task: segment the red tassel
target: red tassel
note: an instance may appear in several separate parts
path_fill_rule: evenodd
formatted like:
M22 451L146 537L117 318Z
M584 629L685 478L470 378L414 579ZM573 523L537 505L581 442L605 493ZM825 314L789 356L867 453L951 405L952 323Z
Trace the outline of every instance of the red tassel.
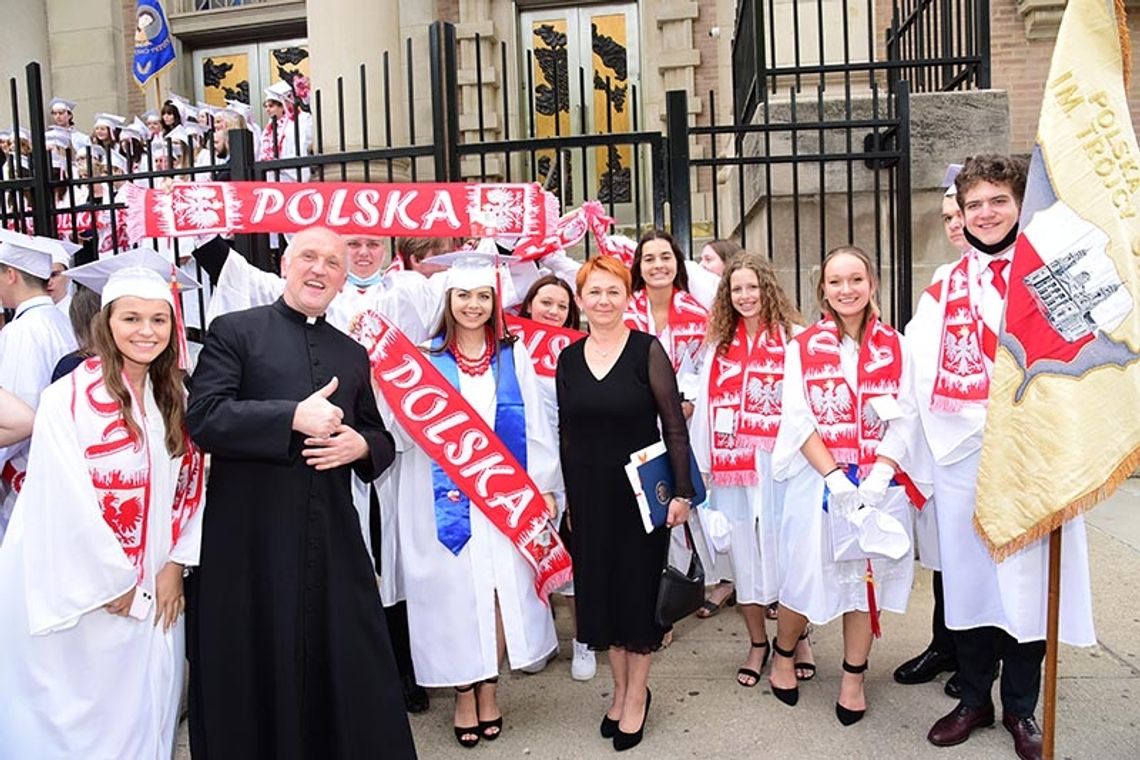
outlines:
M865 579L866 581L868 608L871 622L871 629L874 638L882 638L882 632L879 617L879 612L876 598L875 587L875 582L871 560L867 558Z
M177 279L177 269L172 264L171 277L171 291L173 298L174 324L175 338L177 342L178 362L178 368L185 371L190 369L188 346L181 302L181 287Z

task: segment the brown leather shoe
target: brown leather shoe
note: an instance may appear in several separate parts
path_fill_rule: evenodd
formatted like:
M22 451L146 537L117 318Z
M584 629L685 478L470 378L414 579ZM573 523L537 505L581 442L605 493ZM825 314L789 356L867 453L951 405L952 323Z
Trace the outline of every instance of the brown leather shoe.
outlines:
M1002 724L1014 737L1016 755L1023 760L1041 760L1043 738L1042 733L1033 716L1018 718L1003 712Z
M955 709L937 721L928 733L928 740L936 746L952 746L965 742L975 728L992 726L994 722L994 709L992 703L983 707L973 708L960 703Z

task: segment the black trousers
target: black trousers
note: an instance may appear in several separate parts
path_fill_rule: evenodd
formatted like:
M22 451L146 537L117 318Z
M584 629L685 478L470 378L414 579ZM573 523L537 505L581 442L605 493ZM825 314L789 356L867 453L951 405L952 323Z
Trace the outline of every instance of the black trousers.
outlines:
M970 707L982 707L990 704L994 669L1001 662L1001 679L1000 688L1002 707L1005 714L1020 718L1034 716L1040 692L1041 674L1046 645L1044 641L1020 643L1000 629L989 626L953 632L956 644L963 703Z
M930 648L940 653L956 657L956 649L954 636L946 626L945 619L944 596L942 576L941 571L933 571L933 584L934 606L932 616L932 637Z
M411 656L406 602L402 601L392 606L384 608L388 630L397 667L401 679L408 682L415 682L414 667ZM369 488L369 533L374 557L375 569L378 575L381 571L382 531L378 499L375 488Z

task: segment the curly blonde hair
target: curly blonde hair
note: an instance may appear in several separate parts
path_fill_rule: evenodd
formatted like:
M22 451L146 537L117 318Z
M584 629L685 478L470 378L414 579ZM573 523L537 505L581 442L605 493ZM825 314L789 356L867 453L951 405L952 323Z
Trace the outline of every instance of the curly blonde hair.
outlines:
M760 325L769 331L777 326L783 328L785 335L790 337L793 325L803 325L803 319L779 284L772 266L760 255L747 251L742 251L729 258L715 295L710 315L706 340L707 344L716 346L717 353L723 354L727 351L735 336L740 316L731 302L731 280L732 274L743 269L748 269L755 273L760 287L761 298L760 313Z

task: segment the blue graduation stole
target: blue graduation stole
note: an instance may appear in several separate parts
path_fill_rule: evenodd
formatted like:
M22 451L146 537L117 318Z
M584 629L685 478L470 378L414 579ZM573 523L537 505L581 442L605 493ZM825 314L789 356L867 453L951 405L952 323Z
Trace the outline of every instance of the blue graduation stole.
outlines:
M516 373L512 346L501 346L492 361L491 369L496 380L496 407L494 431L525 471L527 464L526 431L525 411ZM432 484L438 540L454 555L458 555L470 538L470 501L436 462L432 461ZM454 356L448 351L437 352L442 346L442 337L432 341L429 357L432 363L458 392L459 387L459 370Z

